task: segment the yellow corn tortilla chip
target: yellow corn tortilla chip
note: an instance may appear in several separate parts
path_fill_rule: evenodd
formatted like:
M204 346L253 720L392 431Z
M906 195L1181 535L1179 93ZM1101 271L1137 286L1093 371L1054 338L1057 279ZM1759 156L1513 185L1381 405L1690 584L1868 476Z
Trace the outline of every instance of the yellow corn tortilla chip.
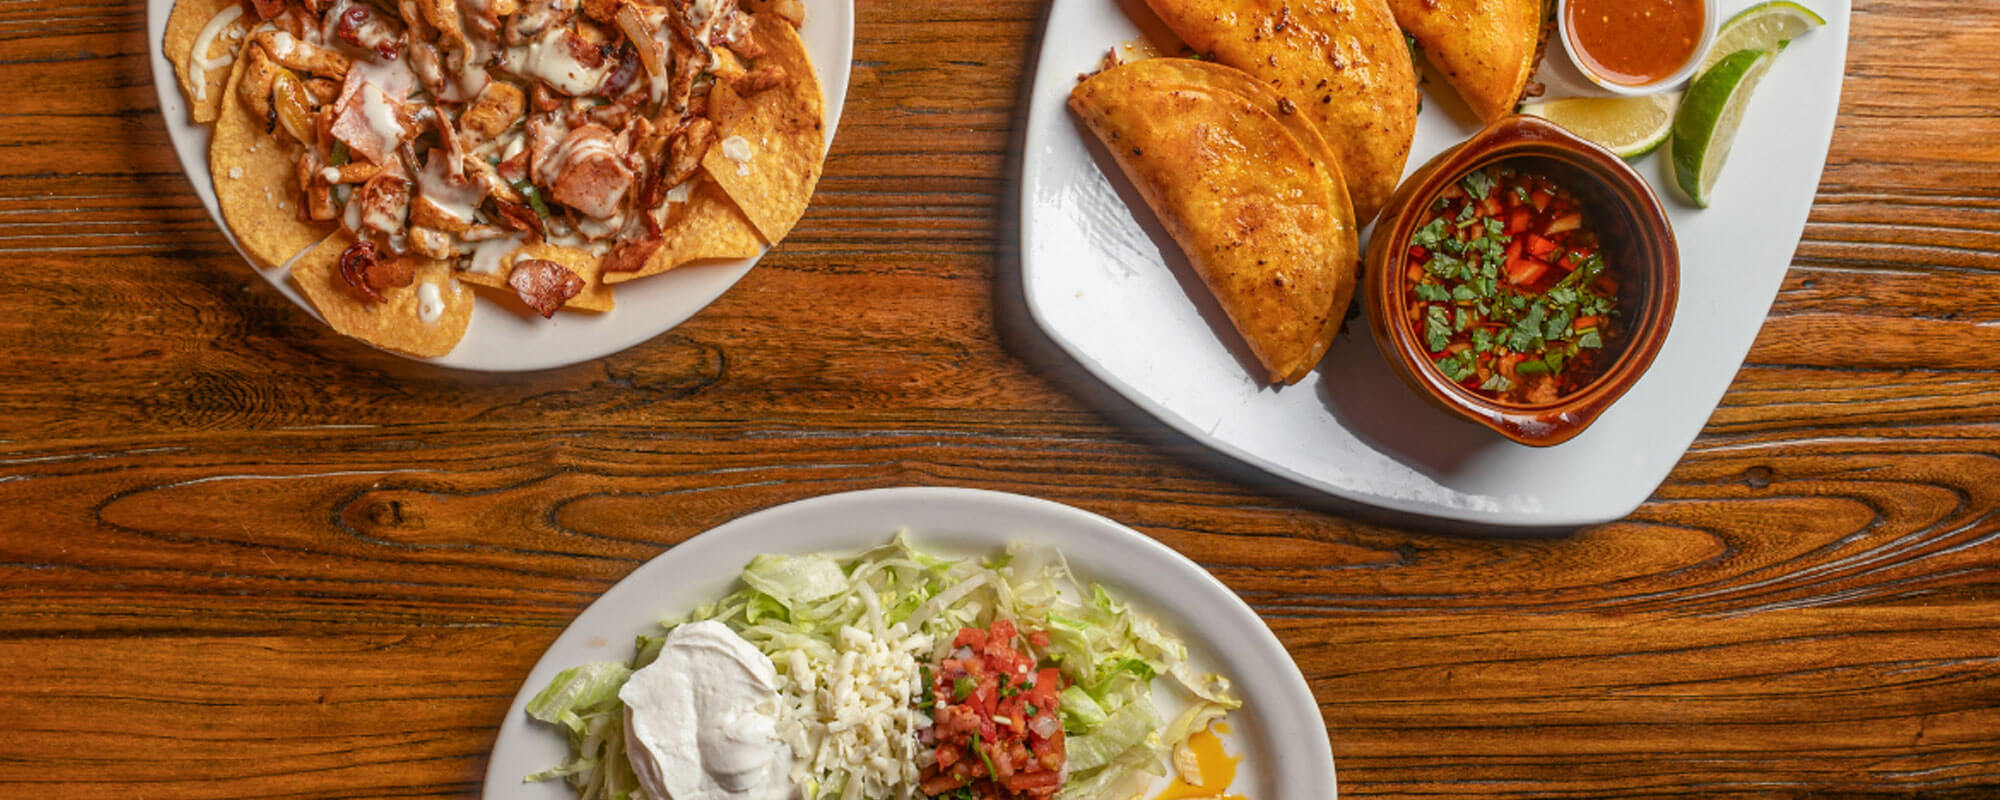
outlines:
M291 270L291 278L333 330L380 348L419 357L434 357L448 354L464 336L472 313L473 293L454 280L449 264L420 258L411 285L383 291L386 302L380 303L361 297L337 274L339 257L356 240L343 230L328 237L302 256ZM421 313L428 287L434 287L435 316L427 322Z
M694 261L714 259L735 259L752 257L762 253L763 242L745 215L713 181L697 178L697 183L680 218L662 234L663 244L638 271L604 273L604 283L615 284L660 273Z
M554 262L577 274L584 282L584 288L564 304L563 311L609 312L614 306L612 289L602 277L602 258L582 249L542 243L526 246L504 259L500 269L489 274L466 270L457 272L458 279L472 285L494 289L519 304L518 294L507 282L514 264L521 259L539 259Z
M191 62L195 60L217 60L232 56L242 40L241 35L254 20L242 14L240 0L178 0L170 14L163 39L163 53L174 68L194 122L206 125L217 118L225 87L233 70L226 65L204 70ZM192 53L197 40L218 13L235 8L236 18L211 37L203 53Z
M222 214L235 238L256 265L266 268L280 266L321 240L335 226L330 223L312 223L298 219L299 192L295 173L299 144L264 130L237 96L236 88L244 67L240 56L225 88L218 119L212 132L209 156L213 182Z
M754 66L780 65L786 70L786 82L746 98L721 84L710 93L711 116L718 124L718 144L710 147L703 159L703 166L769 243L779 243L802 216L819 178L824 158L824 106L819 82L798 32L775 14L754 14L754 35L769 51ZM740 162L727 156L740 143L748 144L748 158Z

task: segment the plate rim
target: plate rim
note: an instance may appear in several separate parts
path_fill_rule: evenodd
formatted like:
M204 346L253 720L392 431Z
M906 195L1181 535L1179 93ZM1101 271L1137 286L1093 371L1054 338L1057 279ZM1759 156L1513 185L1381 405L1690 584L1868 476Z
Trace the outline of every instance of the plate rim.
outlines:
M1172 564L1172 575L1154 580L1159 588L1172 578L1172 592L1106 578L1113 589L1133 599L1148 597L1158 612L1183 619L1212 602L1210 613L1231 617L1231 623L1199 637L1182 630L1183 638L1235 666L1254 663L1269 671L1262 683L1245 679L1240 668L1231 673L1247 702L1255 695L1283 695L1283 699L1258 704L1259 719L1268 736L1273 780L1283 800L1338 797L1338 784L1328 726L1299 665L1261 616L1208 570L1160 541L1105 516L1047 499L1001 491L950 486L903 486L839 492L790 501L739 516L670 546L614 583L572 619L529 668L496 731L481 786L482 798L522 785L519 765L498 757L509 742L524 736L559 737L558 732L531 727L524 710L528 701L560 670L590 659L571 651L596 651L586 644L595 634L584 623L597 617L644 616L636 632L671 610L663 600L648 609L626 605L627 596L667 593L671 584L656 584L662 576L714 567L711 563L730 554L746 536L745 548L772 537L787 540L783 548L758 552L804 553L853 548L821 545L820 541L886 541L900 525L874 523L909 515L909 509L928 505L928 512L1005 518L1010 530L978 529L978 520L943 537L988 540L993 545L1021 539L1051 540L1078 537L1131 554L1131 563L1101 564L1086 560L1076 565L1085 574ZM854 521L845 528L812 528L800 536L787 533L798 525L845 515L871 520L865 531ZM726 574L733 580L743 561L734 558ZM1226 654L1216 640L1247 649ZM927 534L919 529L910 531L920 541ZM1327 794L1311 787L1329 786Z
M1209 431L1123 379L1052 320L1036 288L1036 219L1042 215L1036 189L1048 184L1042 178L1047 150L1038 134L1049 115L1059 115L1057 104L1044 100L1042 81L1067 50L1051 46L1050 30L1063 3L1053 4L1038 33L1039 46L1028 84L1016 213L1018 219L1020 286L1024 303L1037 328L1094 378L1160 422L1203 447L1311 491L1338 499L1422 518L1499 529L1573 528L1625 519L1646 502L1687 451L1705 425L1697 425L1647 490L1616 503L1582 511L1494 509L1440 503L1346 487L1313 475L1284 462L1211 435ZM1830 13L1841 20L1835 58L1844 65L1851 38L1852 0L1834 0ZM1845 73L1835 74L1832 100L1827 109L1827 140L1819 143L1824 151L1836 126ZM1774 302L1783 277L1781 271L1760 307L1759 328ZM1742 343L1730 375L1738 372L1756 338L1754 330ZM1810 177L1815 188L1823 175L1827 160L1823 152ZM1725 381L1708 407L1711 414L1726 393L1730 381ZM1412 153L1404 176L1430 158ZM1372 335L1364 322L1352 328L1373 347Z
M162 42L169 15L177 0L146 0L147 65L152 77L158 113L178 165L213 224L236 253L240 263L318 324L325 326L324 317L289 284L290 262L266 270L255 266L222 216L213 188L213 176L205 156L212 131L189 120L174 66L166 60ZM664 324L642 324L628 331L587 338L589 345L563 353L538 347L505 362L469 356L463 348L437 357L417 357L354 340L366 347L413 362L474 373L521 373L569 367L614 355L663 335L700 313L738 283L776 247L767 244L755 257L695 265L690 271L699 270L705 281L679 298L691 302L682 314L661 314ZM814 63L821 88L826 120L823 155L830 155L852 82L855 21L854 0L833 0L824 7L833 11L835 65ZM475 308L486 307L490 315L504 312L492 299L475 294ZM826 17L824 13L807 17L807 27ZM619 311L586 313L594 320Z

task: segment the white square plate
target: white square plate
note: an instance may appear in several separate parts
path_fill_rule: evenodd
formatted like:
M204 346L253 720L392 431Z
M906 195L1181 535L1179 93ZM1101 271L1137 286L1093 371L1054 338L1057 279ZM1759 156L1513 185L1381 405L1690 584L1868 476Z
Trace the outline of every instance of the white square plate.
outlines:
M1162 421L1212 448L1302 485L1345 499L1415 514L1500 526L1574 526L1622 518L1650 495L1702 428L1748 351L1789 265L1811 206L1837 111L1850 14L1847 0L1806 0L1829 24L1790 43L1755 92L1709 210L1694 209L1669 187L1658 153L1635 164L1662 196L1677 234L1683 276L1674 326L1650 371L1588 430L1566 444L1545 448L1525 447L1432 408L1397 380L1379 354L1364 320L1354 319L1315 372L1293 387L1271 388L1253 378L1236 334L1146 207L1065 105L1079 75L1096 70L1108 50L1141 36L1127 8L1146 14L1143 2L1055 0L1045 30L1031 96L1021 191L1022 276L1028 308L1042 330L1095 376ZM1428 80L1408 168L1409 172L1479 128L1445 84ZM1723 19L1749 4L1748 0L1722 0ZM1552 45L1545 72L1565 57Z

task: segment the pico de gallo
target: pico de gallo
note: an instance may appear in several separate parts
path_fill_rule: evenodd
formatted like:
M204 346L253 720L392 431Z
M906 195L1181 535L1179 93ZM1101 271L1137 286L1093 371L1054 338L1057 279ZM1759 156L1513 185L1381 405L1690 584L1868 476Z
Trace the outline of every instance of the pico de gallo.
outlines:
M1038 649L1050 646L1047 634L1039 631L1020 636L1012 620L997 620L989 628L965 627L955 636L952 655L941 660L926 680L933 723L925 735L934 755L922 772L920 787L926 796L951 800L1044 800L1062 788L1065 756L1065 734L1058 716L1063 680L1055 667L1038 667L1035 658L1015 646L1017 638Z
M1405 295L1410 323L1436 368L1448 379L1485 397L1514 404L1546 404L1586 386L1610 364L1612 348L1620 335L1619 278L1602 257L1599 240L1574 193L1545 175L1511 162L1501 162L1470 172L1444 190L1431 203L1408 245Z

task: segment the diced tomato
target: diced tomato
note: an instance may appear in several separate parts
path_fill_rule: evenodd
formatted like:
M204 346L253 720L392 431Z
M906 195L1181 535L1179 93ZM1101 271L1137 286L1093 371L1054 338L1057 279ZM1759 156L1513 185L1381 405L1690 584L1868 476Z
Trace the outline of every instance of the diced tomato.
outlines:
M1505 231L1509 235L1517 235L1527 231L1534 221L1534 213L1525 208L1516 208L1509 215Z
M1528 254L1538 259L1546 260L1548 255L1557 248L1554 242L1539 235L1529 234L1526 240L1526 250Z
M1517 285L1525 286L1534 284L1549 268L1548 263L1528 258L1510 258L1505 265L1505 270L1509 281Z
M1577 230L1582 226L1582 216L1580 212L1571 211L1554 217L1549 223L1543 232L1547 235L1552 235Z
M1537 188L1529 192L1529 202L1538 212L1546 210L1553 195L1547 189Z
M1428 259L1428 251L1423 246L1412 245L1409 249L1408 254L1409 258L1416 261L1423 261Z
M1035 657L1017 648L1017 638L1045 648L1050 640L1044 631L1021 636L1014 622L1002 620L985 629L965 628L954 639L954 646L973 651L971 657L940 660L933 677L932 692L940 706L933 714L934 763L924 768L919 786L930 796L968 787L978 800L1048 800L1059 787L1066 749L1063 733L1057 721L1063 679L1056 668L1037 669ZM1035 721L1052 734L1045 737L1035 732ZM967 687L963 697L959 697L959 685ZM1033 716L1026 711L1029 705L1036 707Z
M1481 210L1487 217L1497 217L1501 215L1503 208L1500 200L1496 197L1490 196L1481 201Z

